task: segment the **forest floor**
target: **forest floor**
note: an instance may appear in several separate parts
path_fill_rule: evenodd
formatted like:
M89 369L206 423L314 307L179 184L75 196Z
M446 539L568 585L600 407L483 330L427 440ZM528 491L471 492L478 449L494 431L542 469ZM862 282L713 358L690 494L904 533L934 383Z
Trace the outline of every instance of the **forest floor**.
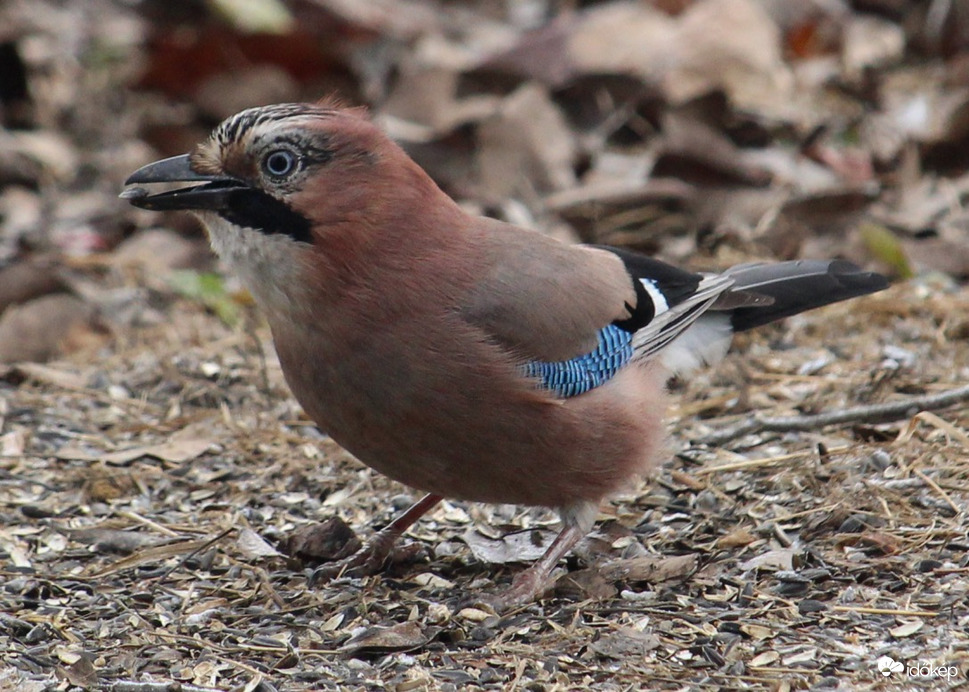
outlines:
M270 12L259 20L227 4L11 1L0 8L0 72L16 75L0 88L0 690L109 689L118 692L337 690L928 689L961 689L969 671L969 127L967 16L926 16L915 2L846 3L841 14L740 0L598 3L570 13L551 3L458 2L445 9L429 1L251 3ZM475 599L508 584L558 528L551 510L445 502L406 534L424 549L378 576L308 587L307 575L332 542L368 536L418 495L371 471L315 429L285 385L268 329L246 293L217 265L193 219L144 213L116 199L127 173L155 158L187 151L217 120L254 103L306 99L335 92L371 107L374 116L467 209L539 228L564 239L615 243L704 270L754 260L841 256L893 276L890 289L741 335L723 364L672 386L667 462L655 474L602 506L595 531L558 569L556 587L533 604L499 615Z

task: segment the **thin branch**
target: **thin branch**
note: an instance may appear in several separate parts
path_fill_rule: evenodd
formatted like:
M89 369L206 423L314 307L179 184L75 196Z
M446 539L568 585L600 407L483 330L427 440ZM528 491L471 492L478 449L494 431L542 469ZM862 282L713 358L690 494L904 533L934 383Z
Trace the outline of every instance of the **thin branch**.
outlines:
M871 424L892 421L911 416L921 411L943 409L969 400L969 385L939 393L909 398L897 401L865 406L861 406L811 415L797 416L766 417L755 414L737 425L714 433L696 441L697 443L715 446L745 435L764 432L779 432L810 431L817 430L827 426L863 423Z

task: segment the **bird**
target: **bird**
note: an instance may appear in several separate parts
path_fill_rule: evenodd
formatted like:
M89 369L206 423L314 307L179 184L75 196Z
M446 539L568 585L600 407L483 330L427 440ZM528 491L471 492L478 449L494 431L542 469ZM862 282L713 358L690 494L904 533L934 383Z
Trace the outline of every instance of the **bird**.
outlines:
M325 102L258 106L229 117L189 153L150 163L129 175L121 196L137 207L156 211L187 210L199 216L215 251L242 282L266 316L285 378L297 401L321 430L366 465L425 494L416 503L379 531L356 554L314 572L313 581L378 573L404 531L443 499L547 507L559 512L562 528L543 555L490 600L497 609L529 603L545 593L558 562L592 529L601 502L656 469L666 454L665 413L668 381L723 358L733 335L800 312L885 289L888 279L841 259L742 264L718 273L693 272L623 248L565 242L536 231L467 212L374 123L366 110Z

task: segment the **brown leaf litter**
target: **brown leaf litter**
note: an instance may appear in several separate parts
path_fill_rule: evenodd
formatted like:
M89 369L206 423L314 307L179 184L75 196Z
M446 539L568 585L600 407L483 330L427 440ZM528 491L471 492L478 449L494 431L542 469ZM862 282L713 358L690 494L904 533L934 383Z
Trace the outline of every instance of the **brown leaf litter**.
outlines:
M766 3L749 0L666 0L566 3L413 0L215 3L12 0L0 4L0 359L0 496L0 690L110 689L116 692L335 690L897 689L963 687L969 666L969 409L964 396L969 373L969 207L966 13L960 2ZM222 115L258 103L332 94L370 106L375 119L466 208L575 240L624 244L703 270L754 260L841 256L907 279L884 293L817 311L740 337L725 363L673 387L668 461L658 473L602 506L595 531L558 568L555 586L536 603L499 616L477 600L507 584L552 534L557 518L547 510L446 502L411 529L386 573L309 588L306 579L316 565L343 555L414 500L414 491L371 473L317 431L288 394L264 324L231 277L223 279L188 215L154 216L130 208L116 197L126 174L153 158L188 151ZM925 663L948 678L908 676L905 669ZM878 669L885 656L902 665L906 680Z

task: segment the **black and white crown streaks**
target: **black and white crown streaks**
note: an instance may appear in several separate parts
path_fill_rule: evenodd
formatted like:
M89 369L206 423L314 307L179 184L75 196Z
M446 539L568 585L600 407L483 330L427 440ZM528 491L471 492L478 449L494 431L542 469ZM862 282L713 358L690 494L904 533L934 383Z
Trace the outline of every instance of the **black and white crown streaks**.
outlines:
M240 141L248 133L264 125L277 124L290 118L303 117L328 117L338 113L335 109L320 105L297 103L288 103L252 108L244 110L225 120L217 126L212 135L212 139L221 146Z

